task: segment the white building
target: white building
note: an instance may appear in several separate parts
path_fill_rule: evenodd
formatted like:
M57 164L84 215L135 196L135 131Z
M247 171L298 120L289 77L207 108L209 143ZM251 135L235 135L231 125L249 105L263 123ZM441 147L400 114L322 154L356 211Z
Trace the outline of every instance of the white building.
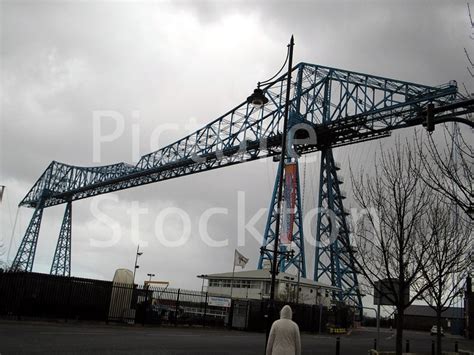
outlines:
M268 269L266 270L258 270L240 271L233 273L231 272L196 276L207 281L207 292L211 295L227 296L236 299L252 299L257 300L269 298L270 294L271 275ZM275 299L289 302L296 302L314 305L314 304L326 306L330 306L332 297L332 292L338 291L338 288L308 279L304 278L299 278L295 275L281 272L276 276L275 293Z

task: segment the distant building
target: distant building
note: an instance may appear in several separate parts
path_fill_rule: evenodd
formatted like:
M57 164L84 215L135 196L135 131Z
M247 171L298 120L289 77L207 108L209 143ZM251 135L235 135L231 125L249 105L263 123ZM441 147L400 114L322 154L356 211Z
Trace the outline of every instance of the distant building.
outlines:
M432 308L427 305L411 305L404 311L404 328L406 329L426 331L429 332L432 326L436 324L436 313ZM457 307L451 307L442 313L442 326L445 332L448 332L454 334L462 335L464 330L464 312L463 308Z
M204 275L199 275L198 277L208 281L207 290L210 295L231 296L232 291L232 299L254 299L252 300L267 299L270 297L270 291L271 275L269 270L250 270L234 272L234 278L232 272ZM308 304L321 304L324 306L330 306L333 292L339 291L339 288L328 285L305 278L300 278L299 283L296 275L281 272L276 276L275 295L276 299L288 302L296 302ZM231 287L233 281L233 286Z

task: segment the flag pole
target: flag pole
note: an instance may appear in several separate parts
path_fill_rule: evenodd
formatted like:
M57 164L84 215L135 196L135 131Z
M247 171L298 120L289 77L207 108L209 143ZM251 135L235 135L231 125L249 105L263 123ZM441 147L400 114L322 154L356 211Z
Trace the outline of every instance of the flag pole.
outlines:
M236 254L237 254L235 249L234 251L233 268L231 281L230 300L231 304L229 312L229 315L228 326L230 330L232 328L233 318L233 302L232 298L233 294L233 289L235 269Z
M232 301L233 289L234 280L235 272L235 261L236 253L234 249L234 254L233 267L231 283L231 286L230 297Z

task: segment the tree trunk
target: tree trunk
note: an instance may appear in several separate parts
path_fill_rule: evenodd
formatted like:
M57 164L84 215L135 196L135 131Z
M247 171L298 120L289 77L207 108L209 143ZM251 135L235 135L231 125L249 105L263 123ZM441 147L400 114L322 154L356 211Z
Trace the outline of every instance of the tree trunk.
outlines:
M396 354L398 355L402 355L403 351L403 333L404 313L404 309L401 307L397 307L397 314L396 335Z
M437 352L436 350L437 355L441 355L442 353L442 343L441 326L442 328L441 321L441 309L438 308L436 312L436 316L437 332L436 336L437 346Z

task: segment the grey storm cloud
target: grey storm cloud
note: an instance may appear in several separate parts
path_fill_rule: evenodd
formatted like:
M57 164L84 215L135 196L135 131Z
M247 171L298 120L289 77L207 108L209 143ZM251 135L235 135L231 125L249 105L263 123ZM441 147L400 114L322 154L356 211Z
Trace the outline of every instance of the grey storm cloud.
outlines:
M9 248L17 205L52 160L83 166L109 164L121 161L133 163L134 143L143 155L190 133L190 127L204 125L243 101L259 81L269 77L281 66L290 34L296 37L295 62L304 61L436 86L454 79L472 89L468 76L463 48L473 48L465 1L353 1L225 1L132 2L110 1L1 1L1 60L0 183L8 186L1 209L0 237ZM245 192L247 217L268 206L277 167L269 160L235 166L115 193L116 201L102 200L101 210L120 224L121 240L108 248L91 247L91 240L109 239L111 231L92 214L92 199L75 202L73 209L73 275L110 279L116 267L133 267L135 249L130 211L135 201L150 212L140 215L139 234L148 244L140 261L141 267L136 280L143 281L147 272L153 272L173 286L200 287L196 274L227 271L232 267L233 250L237 245L238 191ZM168 206L183 208L190 216L193 228L190 241L180 248L165 247L157 240L154 225L159 211ZM48 272L60 226L64 205L45 210L35 265L37 271ZM123 116L124 129L118 138L101 146L100 162L93 162L94 112L113 111ZM349 179L348 167L371 166L378 141L336 150L336 158L343 164L342 175ZM305 210L315 206L319 177L319 155L303 158ZM197 220L204 210L211 207L228 208L228 214L213 216L208 230L215 240L229 239L228 247L210 248L197 237ZM32 212L22 207L13 236L9 260L13 258ZM259 241L249 236L247 244L238 249L251 259L249 265L255 266L259 255ZM102 121L100 134L109 134L117 128L111 119ZM165 232L170 236L179 235L180 223L171 220ZM312 270L314 251L307 247L308 270ZM255 225L262 234L265 223L265 215ZM158 144L150 144L155 131L160 131ZM394 139L386 139L382 145L389 146ZM134 126L138 131L138 143L134 137Z

